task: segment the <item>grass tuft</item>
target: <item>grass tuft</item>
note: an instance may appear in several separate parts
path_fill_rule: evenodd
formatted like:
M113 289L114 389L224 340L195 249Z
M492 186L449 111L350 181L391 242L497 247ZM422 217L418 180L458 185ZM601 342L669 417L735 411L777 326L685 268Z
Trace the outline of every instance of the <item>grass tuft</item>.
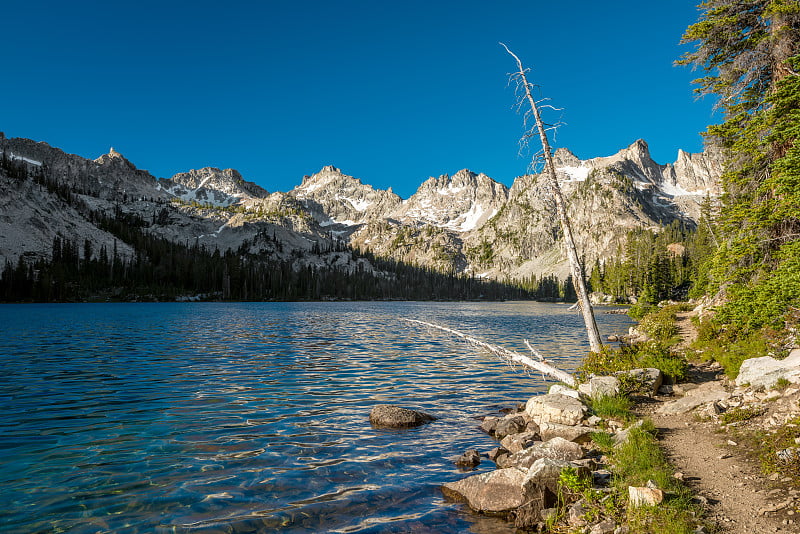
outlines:
M588 402L593 413L604 419L612 419L629 422L636 418L632 412L633 402L627 395L600 396L589 400Z

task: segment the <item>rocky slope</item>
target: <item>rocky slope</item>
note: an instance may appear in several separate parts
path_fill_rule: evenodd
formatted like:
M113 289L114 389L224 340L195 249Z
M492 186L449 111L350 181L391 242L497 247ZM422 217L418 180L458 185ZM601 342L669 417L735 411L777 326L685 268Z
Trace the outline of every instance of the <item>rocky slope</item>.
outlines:
M557 150L554 157L559 181L566 200L577 248L587 265L620 254L624 248L626 233L633 228L646 228L655 230L674 221L681 221L693 226L698 218L700 204L707 195L713 197L719 194L718 178L721 172L721 157L716 153L688 154L681 152L675 165L659 165L652 160L646 143L640 140L612 156L581 160L565 149ZM482 251L484 260L473 256L470 263L491 277L523 278L552 272L564 279L568 273L568 265L561 246L560 228L545 181L534 175L518 177L511 188L508 201L498 215L475 232L465 237L465 248ZM490 252L486 252L486 242L492 246Z
M223 251L245 246L247 250L322 267L331 263L325 251L346 245L387 257L448 272L470 273L490 278L511 279L555 274L563 278L567 271L560 243L560 232L548 192L536 175L519 176L510 189L486 176L466 170L426 180L407 201L390 191L376 189L330 165L307 177L291 191L270 193L232 169L202 168L161 180L138 168L114 150L93 160L71 155L49 145L25 139L9 139L0 135L0 151L7 162L41 177L38 182L14 178L8 170L0 174L0 198L4 208L0 217L0 261L16 262L19 257L48 257L55 236L77 236L90 242L94 251L116 245L122 255L134 252L94 224L90 212L109 214L128 213L146 221L148 232L181 243L196 243ZM559 177L567 199L579 250L587 262L619 255L630 228L657 228L676 220L692 225L697 218L702 199L719 194L717 180L721 172L720 156L712 151L694 155L680 151L674 164L660 166L651 159L646 143L640 140L612 156L581 160L563 148L554 153Z

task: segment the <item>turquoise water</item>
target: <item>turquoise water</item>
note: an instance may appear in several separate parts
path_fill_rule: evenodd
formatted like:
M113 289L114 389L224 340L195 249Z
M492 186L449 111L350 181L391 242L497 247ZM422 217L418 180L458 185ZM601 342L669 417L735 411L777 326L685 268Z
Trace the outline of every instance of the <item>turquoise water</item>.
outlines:
M572 369L587 349L580 316L559 304L523 303L369 303L74 304L0 306L2 372L0 376L0 531L14 533L47 532L513 532L502 520L473 516L460 505L443 501L439 485L463 477L450 460L470 447L488 452L495 442L477 429L477 419L546 389L541 376L529 376L455 339L400 321L401 317L431 320L523 352L526 337L561 368ZM402 431L375 430L368 423L369 409L378 403L394 403L427 411L440 418L428 426ZM627 331L626 316L597 314L602 334ZM487 459L476 472L492 469Z

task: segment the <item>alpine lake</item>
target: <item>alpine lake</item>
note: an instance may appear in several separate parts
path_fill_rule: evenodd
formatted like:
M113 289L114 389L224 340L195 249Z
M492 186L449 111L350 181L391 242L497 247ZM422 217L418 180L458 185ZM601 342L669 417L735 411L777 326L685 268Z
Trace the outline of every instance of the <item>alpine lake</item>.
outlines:
M582 317L564 304L525 302L354 302L268 303L38 304L0 306L2 372L0 376L0 531L7 533L184 532L222 533L407 532L490 534L515 532L504 520L472 514L464 505L444 500L440 484L494 468L488 458L470 474L459 470L452 460L469 448L487 452L496 442L478 428L481 419L545 391L550 384L539 373L528 374L445 333L406 322L404 318L432 321L525 354L525 338L554 365L568 371L577 367L588 349ZM404 430L374 429L367 418L375 404L393 404L425 411L439 418L431 424ZM626 316L595 311L602 336L626 332L632 321Z

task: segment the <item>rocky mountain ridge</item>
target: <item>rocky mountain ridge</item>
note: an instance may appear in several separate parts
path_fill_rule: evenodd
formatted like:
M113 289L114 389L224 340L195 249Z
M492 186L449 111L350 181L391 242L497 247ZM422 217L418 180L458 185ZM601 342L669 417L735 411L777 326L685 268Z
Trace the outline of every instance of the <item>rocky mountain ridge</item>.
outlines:
M16 262L19 257L47 257L55 235L78 235L91 242L93 251L114 246L123 254L134 254L132 249L92 223L87 211L130 213L148 222L147 231L179 243L197 243L210 249L237 250L244 245L247 251L320 267L349 263L351 255L324 252L351 246L385 257L447 272L468 273L494 279L514 279L551 274L566 276L566 263L560 250L559 230L547 192L536 175L518 176L510 189L485 175L466 170L426 180L406 201L391 191L374 188L330 165L305 178L292 191L270 193L232 169L202 168L159 180L134 165L113 149L93 161L66 153L45 143L0 136L0 152L5 160L39 174L80 201L80 206L64 205L63 199L39 185L0 174L0 191L4 209L0 219L0 261ZM568 202L580 250L587 262L610 257L622 249L625 232L631 228L657 228L676 220L694 225L702 198L719 194L720 155L711 150L696 155L680 151L674 164L660 165L651 160L646 142L640 140L612 156L581 160L564 148L554 153L558 174Z

